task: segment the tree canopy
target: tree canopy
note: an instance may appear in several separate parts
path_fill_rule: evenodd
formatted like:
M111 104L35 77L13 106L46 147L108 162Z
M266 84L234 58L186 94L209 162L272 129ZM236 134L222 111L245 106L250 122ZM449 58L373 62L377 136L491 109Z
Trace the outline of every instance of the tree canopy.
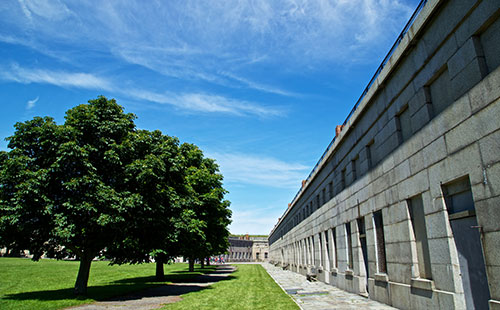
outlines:
M29 250L36 261L45 253L51 253L58 258L69 252L80 260L80 267L75 285L75 294L85 294L92 260L96 257L105 255L115 263L140 263L154 259L161 264L170 257L181 255L191 258L203 258L227 250L227 226L230 222L229 202L225 200L221 175L215 162L205 157L198 147L185 143L180 146L177 138L165 135L158 131L138 130L134 123L135 115L126 112L113 100L100 97L66 111L65 124L57 125L51 117L38 117L15 125L14 135L8 138L10 152L0 152L0 246Z

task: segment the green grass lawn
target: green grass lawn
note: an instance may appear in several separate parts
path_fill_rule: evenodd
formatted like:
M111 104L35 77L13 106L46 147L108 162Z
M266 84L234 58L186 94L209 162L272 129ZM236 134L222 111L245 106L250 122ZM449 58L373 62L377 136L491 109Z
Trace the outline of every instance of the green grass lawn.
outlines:
M109 266L107 262L97 261L92 263L87 298L75 298L73 294L73 288L77 273L79 263L70 261L41 260L37 263L28 259L14 258L0 258L0 309L4 310L9 309L57 309L91 302L95 300L101 300L154 286L168 282L175 282L203 273L198 267L194 273L187 272L188 264L181 264L165 265L166 282L154 282L155 264ZM202 271L207 272L215 267L211 267Z
M182 296L183 300L179 302L165 306L163 309L171 310L182 309L194 309L198 310L207 309L218 309L229 310L233 309L242 310L268 309L277 310L282 309L286 310L299 308L290 297L285 293L281 289L267 273L261 265L237 265L238 270L229 276L227 280L223 280L214 284L209 288L196 292L186 294Z

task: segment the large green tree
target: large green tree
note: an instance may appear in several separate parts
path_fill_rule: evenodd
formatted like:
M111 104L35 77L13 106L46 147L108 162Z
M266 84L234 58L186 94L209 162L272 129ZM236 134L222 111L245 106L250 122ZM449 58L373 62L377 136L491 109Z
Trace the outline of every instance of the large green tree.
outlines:
M44 252L49 250L55 252L69 249L81 261L75 285L75 294L85 294L92 260L115 241L126 224L125 218L127 214L136 212L141 201L141 195L125 190L124 181L125 167L132 158L126 156L123 146L135 130L134 115L124 113L122 108L113 100L100 97L66 111L64 125L57 125L52 118L47 117L43 118L37 117L32 120L16 124L14 136L8 137L10 152L2 155L0 171L0 233L3 242L29 250L35 260L39 259Z
M175 234L174 219L180 217L180 197L184 192L184 174L180 165L181 159L179 152L178 139L165 135L158 131L138 130L130 139L126 147L133 161L125 167L125 180L124 184L129 191L140 194L142 198L138 213L130 214L129 222L134 224L128 226L124 231L124 236L122 242L116 242L106 250L106 256L116 264L149 262L153 258L157 264L156 275L158 280L162 280L164 275L163 270L163 264L171 258L174 253L175 241Z

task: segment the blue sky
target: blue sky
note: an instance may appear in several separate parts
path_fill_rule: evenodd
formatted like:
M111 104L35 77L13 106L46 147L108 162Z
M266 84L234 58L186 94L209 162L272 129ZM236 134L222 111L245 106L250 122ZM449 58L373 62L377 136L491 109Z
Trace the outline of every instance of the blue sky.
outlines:
M342 123L390 47L418 4L418 0L373 0L191 1L118 1L2 0L0 4L0 132L0 149L7 150L7 143L2 139L13 134L13 124L38 116L51 115L61 124L66 110L101 95L116 99L126 110L139 116L136 123L139 128L152 130L159 129L167 134L179 137L182 142L195 143L203 149L206 155L217 160L225 177L225 184L233 213L232 233L268 234L333 137L335 126Z

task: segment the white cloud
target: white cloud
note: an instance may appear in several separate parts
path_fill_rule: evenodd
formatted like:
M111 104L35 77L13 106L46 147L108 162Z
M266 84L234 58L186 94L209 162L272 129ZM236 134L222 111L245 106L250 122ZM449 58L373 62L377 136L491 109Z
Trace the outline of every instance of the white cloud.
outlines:
M280 188L286 188L295 189L300 187L301 181L307 174L311 167L296 163L290 163L277 159L269 157L237 153L228 153L208 152L207 156L215 159L219 165L226 182L231 182L245 184L261 185Z
M13 64L8 68L2 68L0 75L0 79L26 84L34 83L49 84L64 87L72 87L88 89L96 89L109 90L113 88L111 82L106 79L98 77L92 74L77 72L75 73L63 71L57 71L42 69L30 69L21 67L17 64Z
M276 208L276 206L266 207L263 208L255 205L244 205L246 206L241 206L237 209L232 206L232 222L229 228L230 232L234 234L269 234L269 233L277 222L278 217L282 215L282 208Z
M69 10L64 3L62 3L58 0L18 0L23 12L27 18L31 19L33 18L32 13L44 18L57 21L65 18L71 15Z
M361 61L372 61L375 52L379 55L386 51L414 9L400 0L292 0L272 1L262 0L252 1L242 0L207 2L192 0L178 2L151 2L146 5L141 1L108 1L62 2L58 0L19 0L18 8L0 11L0 17L8 27L3 29L16 29L29 39L25 40L33 48L50 50L44 42L56 42L69 46L110 54L126 62L142 66L173 78L196 80L228 86L245 86L259 91L288 96L290 92L271 85L267 85L251 74L253 66L262 66L268 70L275 68L321 69L328 65ZM0 30L0 37L7 37L10 32ZM69 49L67 57L74 52Z
M39 98L38 95L35 99L27 101L26 105L26 109L31 110L33 107L34 109L35 104L38 102Z
M182 94L168 93L158 93L141 90L127 90L126 93L130 96L135 98L157 103L172 105L183 110L199 112L232 114L241 116L246 115L253 115L261 117L281 116L285 113L281 110L276 108L267 107L254 103L242 100L233 99L218 95L197 93L186 93Z
M108 79L104 78L88 73L77 72L55 71L43 69L29 69L21 67L16 63L7 68L1 68L0 79L26 84L35 83L49 84L64 87L73 87L87 89L92 89L108 91L121 94L134 99L146 100L153 103L168 104L182 110L189 111L209 113L216 113L229 114L241 116L246 115L252 115L262 117L270 117L283 115L284 111L274 107L273 108L260 105L256 103L234 99L218 95L197 93L183 93L179 94L170 92L162 93L141 89L135 89L121 88Z

